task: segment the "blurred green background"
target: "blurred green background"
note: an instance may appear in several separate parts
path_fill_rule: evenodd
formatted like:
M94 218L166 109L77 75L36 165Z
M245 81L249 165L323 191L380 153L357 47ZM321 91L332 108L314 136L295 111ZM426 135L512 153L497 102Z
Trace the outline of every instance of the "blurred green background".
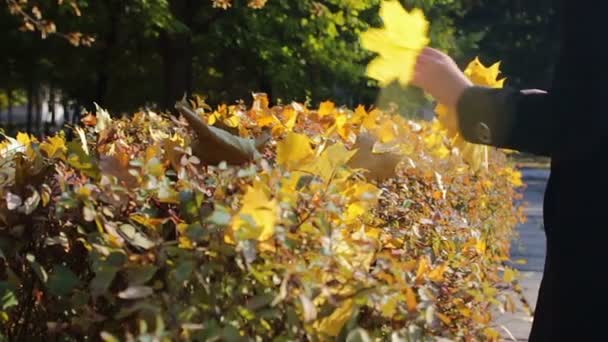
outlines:
M210 104L251 100L251 92L266 92L273 103L300 101L316 105L321 101L330 99L340 105L397 106L405 116L419 115L419 109L428 101L419 90L393 85L380 91L373 81L364 76L365 65L374 56L361 48L357 35L370 27L381 25L378 0L267 0L120 0L34 1L2 1L0 12L0 121L3 128L18 127L31 131L42 130L71 121L76 122L83 109L93 110L95 102L116 114L125 113L144 107L160 110L171 108L173 103L184 94L203 94ZM550 0L525 1L503 0L408 0L401 3L408 8L418 7L423 9L431 23L432 45L449 53L463 66L477 55L487 64L502 60L502 69L511 87L547 88L551 80L551 68L557 52L556 8ZM58 33L43 38L37 26L27 24L29 16L33 23L53 23ZM73 45L86 35L96 39L91 46Z

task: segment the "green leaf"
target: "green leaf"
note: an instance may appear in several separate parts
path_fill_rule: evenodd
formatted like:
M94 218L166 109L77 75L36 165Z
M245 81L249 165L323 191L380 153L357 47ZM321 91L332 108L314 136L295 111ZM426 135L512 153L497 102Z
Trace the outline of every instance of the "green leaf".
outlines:
M225 226L229 225L232 218L232 217L226 208L217 205L214 211L207 220L209 222L215 224L219 226Z
M159 268L153 265L142 265L140 266L136 266L130 267L126 269L126 275L130 286L138 286L144 284L154 277L154 276Z
M2 310L6 310L10 308L19 304L16 296L11 285L6 282L0 282L0 307Z
M80 284L79 278L68 268L61 265L55 265L53 271L49 277L47 285L48 288L51 293L57 296L62 296L66 295L74 288Z
M119 268L114 266L102 264L99 268L95 270L95 276L90 284L90 288L93 296L97 296L105 294L114 279L117 272L118 272Z
M44 269L36 260L35 256L31 254L27 254L26 257L32 268L40 280L45 284L47 283L48 279L48 275L46 271Z
M195 266L194 262L190 260L185 260L187 261L183 261L179 262L178 266L172 272L176 282L179 284L183 283L185 281L189 280L193 271Z
M68 153L67 152L68 157L67 160L68 164L84 173L86 175L93 178L98 178L99 174L99 169L96 162L93 160L92 156L88 154L84 151L80 142L75 140L67 143Z

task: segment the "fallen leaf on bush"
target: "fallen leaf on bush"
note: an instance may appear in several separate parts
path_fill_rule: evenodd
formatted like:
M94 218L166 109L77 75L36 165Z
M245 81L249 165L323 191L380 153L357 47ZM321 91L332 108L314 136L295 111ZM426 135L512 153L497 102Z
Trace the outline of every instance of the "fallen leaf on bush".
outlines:
M353 148L357 150L353 157L349 160L348 165L352 168L365 170L365 176L372 179L381 181L396 176L395 168L402 159L402 156L394 153L374 153L373 149L377 141L373 136L367 133L361 133L357 138L357 140Z
M321 333L328 336L333 337L338 336L338 335L346 323L351 317L352 312L354 307L354 301L351 299L347 299L340 303L338 307L327 317L320 319L316 322L314 324L315 329Z
M235 136L224 130L205 124L199 117L188 105L184 100L176 104L176 107L186 119L196 133L197 137L192 147L195 154L200 158L202 163L206 165L216 165L225 160L228 164L241 164L258 159L260 155L256 148L255 141Z

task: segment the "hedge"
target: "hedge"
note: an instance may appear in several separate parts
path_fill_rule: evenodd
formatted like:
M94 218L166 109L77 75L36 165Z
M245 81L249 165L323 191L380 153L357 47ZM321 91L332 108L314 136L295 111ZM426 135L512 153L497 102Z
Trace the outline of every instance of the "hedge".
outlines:
M267 97L256 93L253 105L225 105L212 109L199 97L178 106L182 117L145 111L114 120L102 109L85 117L69 142L63 132L40 141L24 133L6 139L0 146L0 303L0 335L7 340L35 340L52 337L60 340L149 341L180 340L214 341L372 340L419 341L442 337L466 341L498 339L491 312L513 309L518 273L507 265L515 225L523 219L522 208L516 205L522 178L501 151L485 147L481 166L473 168L437 122L410 121L394 113L361 107L351 110L326 101L316 110L299 103L269 107Z

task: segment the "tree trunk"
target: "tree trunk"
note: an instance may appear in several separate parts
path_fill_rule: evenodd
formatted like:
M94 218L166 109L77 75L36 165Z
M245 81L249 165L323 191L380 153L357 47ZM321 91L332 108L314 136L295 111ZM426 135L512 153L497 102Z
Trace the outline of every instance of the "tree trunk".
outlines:
M13 123L13 91L10 87L7 91L8 106L7 111L7 125L10 129Z
M34 91L35 116L35 126L36 134L40 134L42 130L42 106L43 96L42 92L43 90L42 88L39 84L35 86Z
M33 95L33 91L34 86L32 81L29 81L27 87L27 105L26 130L28 133L32 133L33 109L33 100L34 102Z
M48 103L50 115L50 122L45 126L47 127L45 131L46 135L50 133L53 128L54 130L56 119L56 115L55 106L56 102L55 95L55 90L52 84L50 84L49 87L49 99Z
M94 101L104 108L108 106L106 99L111 77L111 63L115 47L118 41L118 26L121 9L114 7L110 1L105 1L105 4L109 13L109 25L108 30L104 37L103 41L99 43L100 49L97 72L96 89Z
M182 32L169 32L165 31L162 35L161 39L164 74L164 84L165 88L162 101L162 105L164 109L172 109L175 102L185 95L190 96L193 90L192 63L193 54L192 49L192 34L190 31ZM192 0L175 0L170 3L171 10L174 16L188 27L191 28L195 10L195 6Z

